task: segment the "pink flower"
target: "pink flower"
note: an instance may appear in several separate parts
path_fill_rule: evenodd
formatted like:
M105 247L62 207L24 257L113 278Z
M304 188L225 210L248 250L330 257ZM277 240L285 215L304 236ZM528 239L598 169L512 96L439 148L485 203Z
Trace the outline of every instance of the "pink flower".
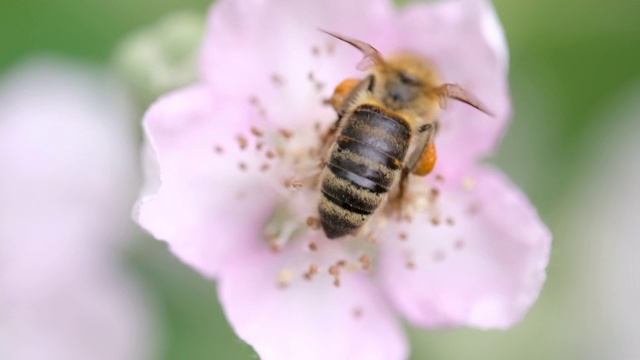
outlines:
M116 250L124 245L132 229L128 221L128 211L137 180L134 129L131 122L132 113L120 96L122 89L95 71L59 60L39 59L23 64L3 78L0 89L0 358L9 360L64 359L144 359L151 355L152 328L150 306L137 284L119 267Z
M219 295L228 319L239 336L253 346L262 359L406 359L409 350L397 314L416 326L430 328L461 326L505 329L521 319L537 297L544 280L551 236L524 195L497 170L477 162L492 151L511 115L507 86L507 50L501 28L491 4L483 0L446 1L433 4L413 4L397 10L387 1L220 1L212 7L201 55L201 82L159 99L145 114L144 127L148 142L148 182L136 213L138 222L156 237L167 242L179 258L219 283ZM317 226L318 187L312 185L319 172L320 157L315 154L322 134L336 119L335 111L324 103L338 83L349 77L365 77L354 68L362 56L356 50L317 30L322 28L371 43L384 55L407 49L432 59L445 81L457 83L478 96L496 115L493 119L466 105L452 102L439 118L442 125L436 139L439 159L432 176L411 178L403 221L380 209L358 235L329 241Z

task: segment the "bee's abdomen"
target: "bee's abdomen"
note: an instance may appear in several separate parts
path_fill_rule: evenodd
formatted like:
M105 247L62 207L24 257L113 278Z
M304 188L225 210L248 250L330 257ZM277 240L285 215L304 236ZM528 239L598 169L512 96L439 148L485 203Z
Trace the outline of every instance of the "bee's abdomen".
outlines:
M405 158L411 135L409 125L402 119L392 115L375 106L369 105L360 105L348 118L338 138L336 146L323 173L319 210L321 223L327 237L336 238L346 235L360 228L381 204Z

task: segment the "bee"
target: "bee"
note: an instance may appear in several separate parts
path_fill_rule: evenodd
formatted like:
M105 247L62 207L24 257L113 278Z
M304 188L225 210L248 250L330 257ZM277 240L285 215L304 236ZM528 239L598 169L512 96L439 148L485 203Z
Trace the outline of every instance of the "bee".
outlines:
M397 186L400 200L402 198L409 173L425 177L433 169L436 159L434 139L438 125L437 116L440 110L446 107L446 99L454 99L467 104L487 114L492 115L474 96L456 84L442 83L435 68L428 59L411 53L401 53L385 59L373 46L361 41L325 31L323 32L360 50L365 57L356 67L360 70L369 69L365 79L346 79L337 86L330 102L336 111L339 118L323 139L325 152L330 154L321 173L318 211L322 229L329 239L334 239L357 232L386 200L389 190Z

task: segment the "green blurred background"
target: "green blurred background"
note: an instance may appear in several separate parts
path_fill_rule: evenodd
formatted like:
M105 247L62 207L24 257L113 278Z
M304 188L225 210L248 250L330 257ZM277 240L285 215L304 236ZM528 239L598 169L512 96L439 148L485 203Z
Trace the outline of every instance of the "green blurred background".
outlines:
M555 235L548 280L540 298L522 323L507 331L456 330L432 332L411 330L413 359L586 359L583 343L591 340L581 328L581 302L585 296L576 284L581 264L574 255L581 245L579 238L559 237L572 190L594 165L592 146L602 146L595 134L615 124L615 119L608 120L605 113L617 99L640 80L640 1L634 0L496 0L495 5L505 28L511 52L511 82L515 111L513 122L493 162L497 163L525 191ZM204 14L211 2L206 0L120 0L98 1L74 0L3 0L0 15L0 73L30 55L44 52L64 55L107 66L114 65L114 49L128 34L152 24L172 11L188 9ZM224 318L216 299L215 285L205 280L169 255L164 245L140 234L140 240L128 255L130 269L141 278L155 298L164 323L163 359L251 359L257 357L249 347L236 338Z

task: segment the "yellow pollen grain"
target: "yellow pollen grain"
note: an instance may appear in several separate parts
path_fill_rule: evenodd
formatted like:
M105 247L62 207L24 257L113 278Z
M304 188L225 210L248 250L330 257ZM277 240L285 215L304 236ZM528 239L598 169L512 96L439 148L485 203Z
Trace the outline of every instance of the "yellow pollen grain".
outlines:
M293 272L289 269L283 269L279 271L277 278L277 283L281 288L285 288L287 287L293 282L294 276Z
M261 137L263 136L263 132L260 130L254 127L253 126L250 130L253 135L257 137Z
M475 186L475 182L473 178L469 177L465 177L462 182L462 186L464 190L469 191L473 190Z

